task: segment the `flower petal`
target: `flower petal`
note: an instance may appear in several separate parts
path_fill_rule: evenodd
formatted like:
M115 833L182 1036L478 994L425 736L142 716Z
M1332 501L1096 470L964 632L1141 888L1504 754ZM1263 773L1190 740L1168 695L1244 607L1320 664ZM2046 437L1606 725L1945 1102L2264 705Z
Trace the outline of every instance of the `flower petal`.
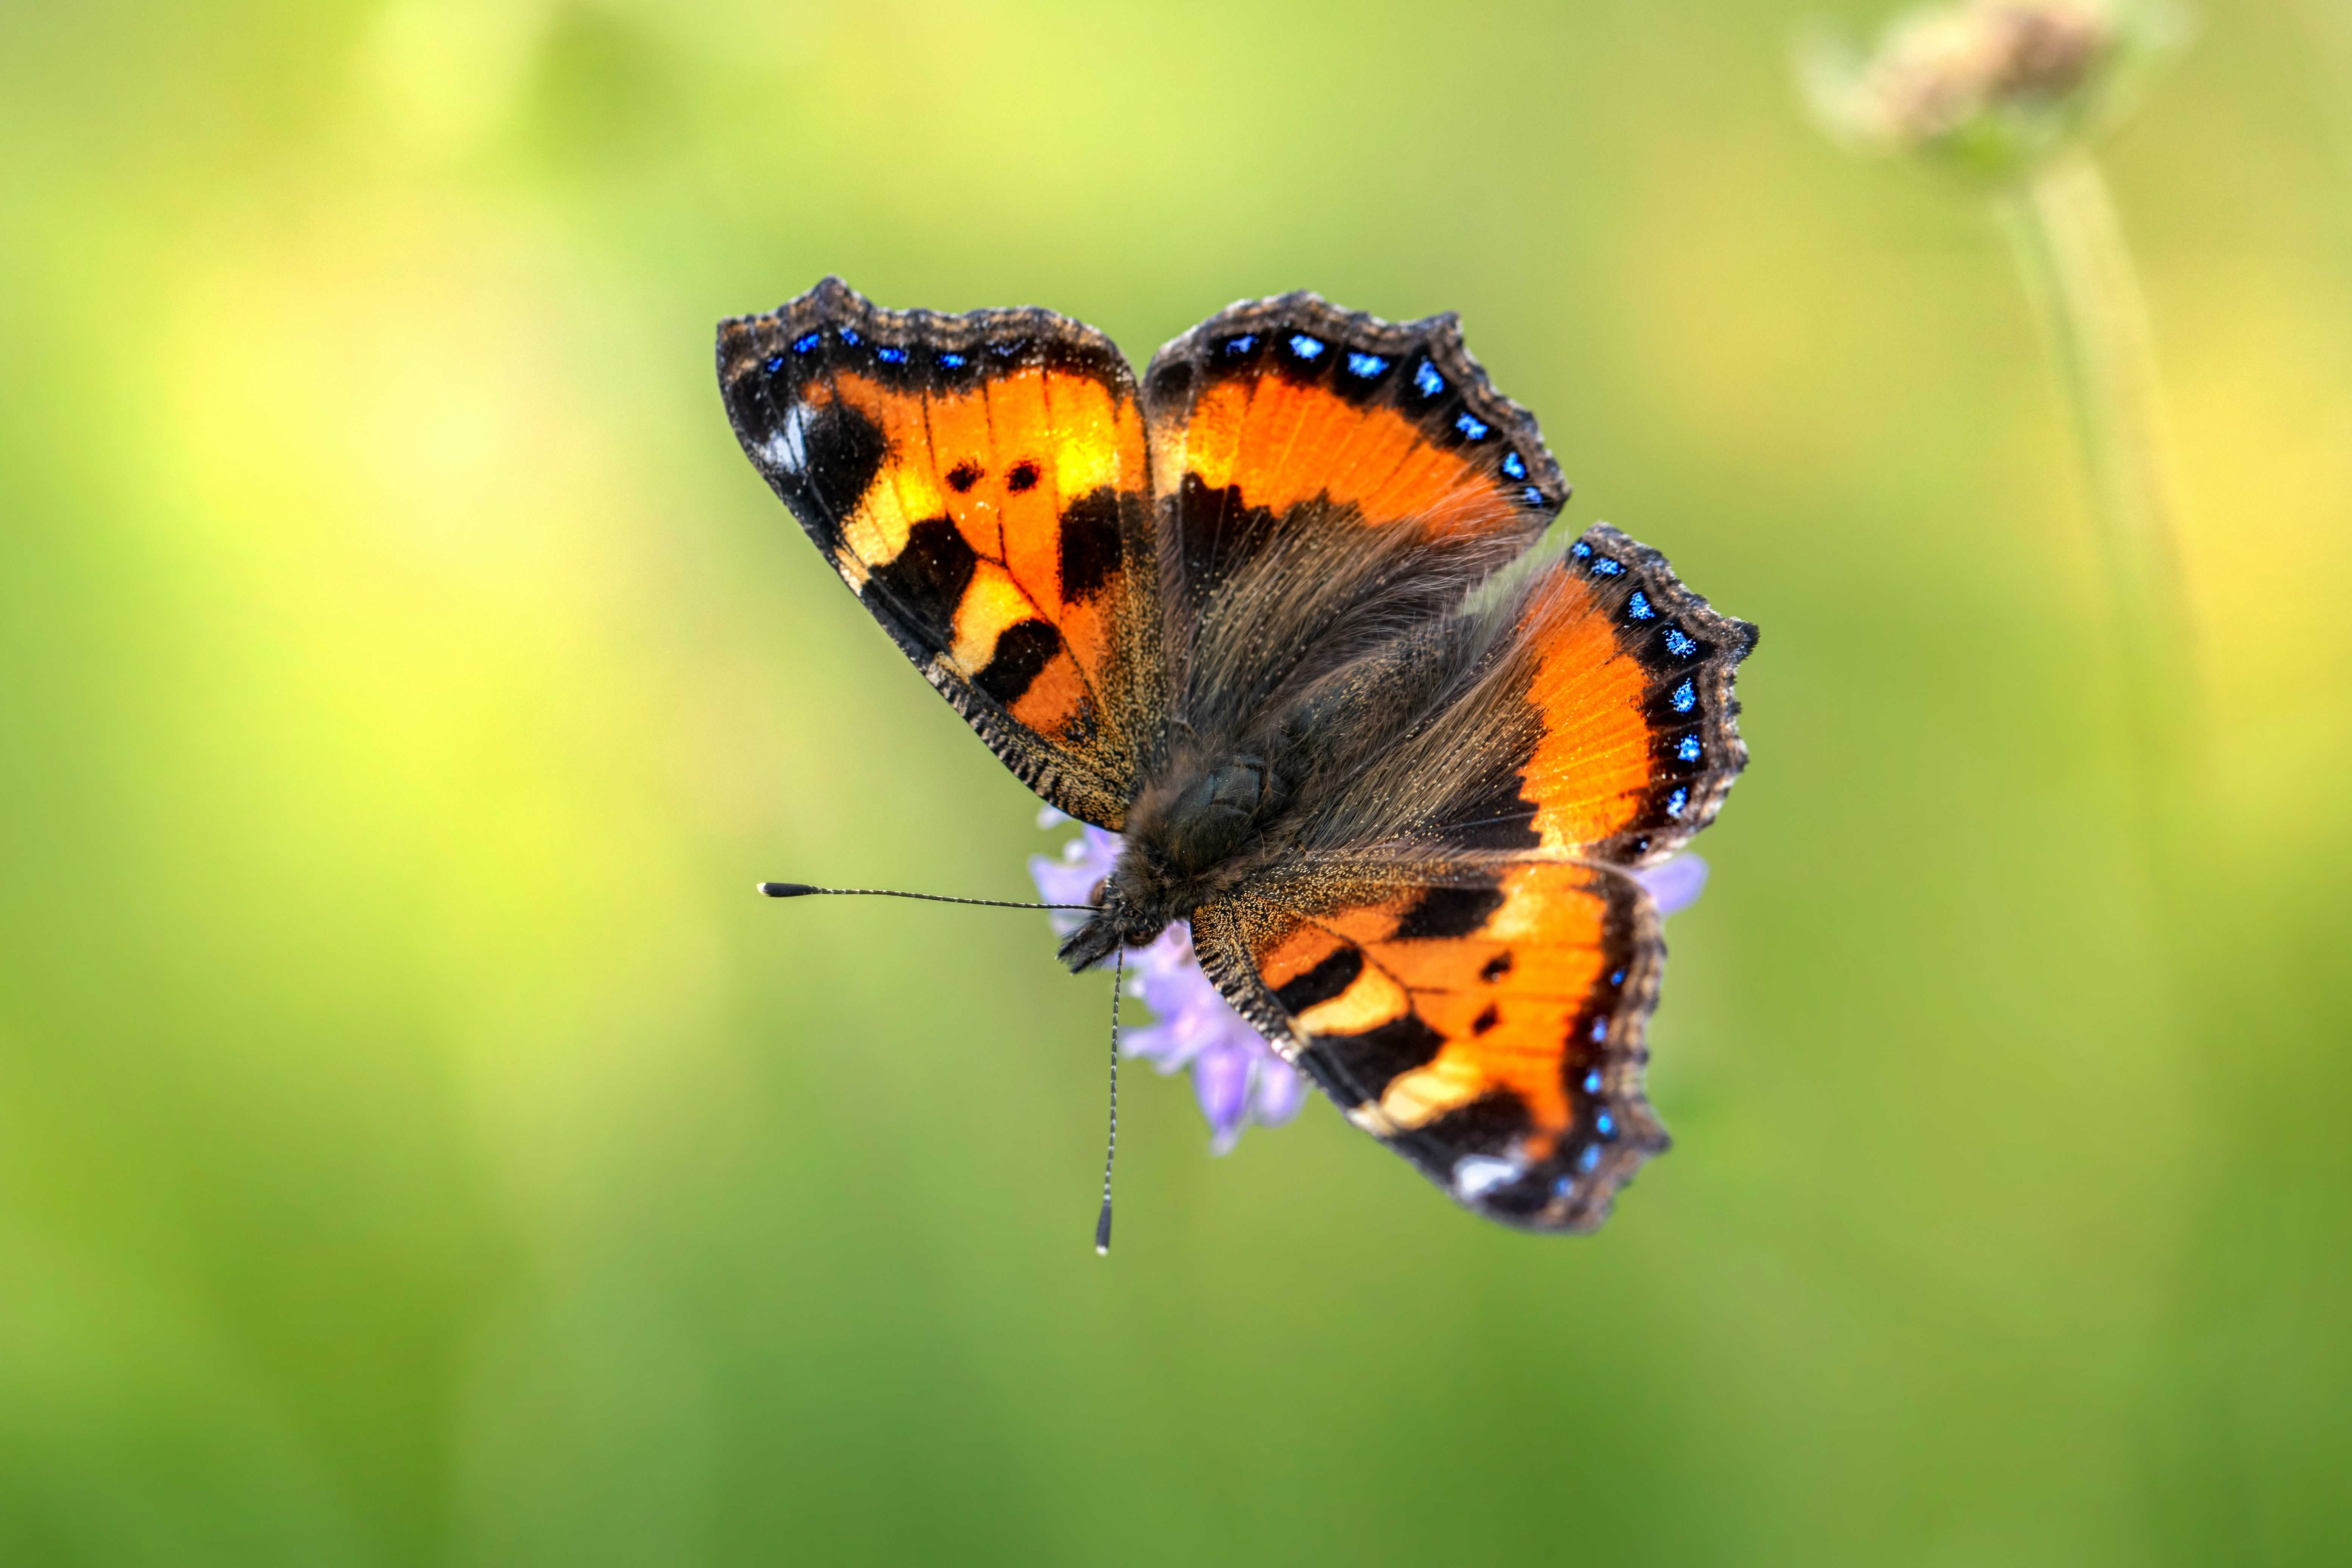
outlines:
M1695 854L1683 854L1648 870L1635 873L1635 877L1651 894L1662 919L1687 908L1698 900L1710 873L1706 861Z

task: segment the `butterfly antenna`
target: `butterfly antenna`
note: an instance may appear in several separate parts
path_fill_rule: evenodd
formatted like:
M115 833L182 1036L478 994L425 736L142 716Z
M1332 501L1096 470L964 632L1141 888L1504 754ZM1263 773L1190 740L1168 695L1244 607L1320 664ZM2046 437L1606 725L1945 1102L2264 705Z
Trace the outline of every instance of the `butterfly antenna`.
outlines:
M1111 1017L1108 1134L1107 1144L1102 1202L1096 1229L1095 1247L1098 1257L1108 1253L1112 1221L1112 1174L1115 1158L1118 1113L1118 1084L1119 1052L1118 1019L1123 975L1124 946L1115 950L1114 985Z
M793 883L762 882L756 884L758 892L771 898L782 899L816 895L857 896L885 896L971 905L1026 910L1097 910L1099 905L1013 902L890 890L824 887Z

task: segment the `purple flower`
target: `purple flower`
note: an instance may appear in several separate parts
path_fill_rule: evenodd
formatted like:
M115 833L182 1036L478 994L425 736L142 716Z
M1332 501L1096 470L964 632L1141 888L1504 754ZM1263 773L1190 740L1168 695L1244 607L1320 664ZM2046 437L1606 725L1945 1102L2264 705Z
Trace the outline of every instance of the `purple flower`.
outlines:
M1635 873L1635 878L1651 894L1662 920L1696 903L1708 879L1708 863L1696 854L1682 854L1654 867Z
M1175 922L1149 946L1129 950L1129 992L1151 1009L1155 1023L1126 1032L1121 1053L1150 1061L1163 1075L1190 1067L1197 1100L1213 1133L1212 1153L1227 1153L1249 1125L1278 1126L1297 1116L1305 1098L1305 1082L1223 998L1195 959L1187 923ZM1112 868L1123 843L1118 835L1083 823L1058 857L1033 856L1029 867L1045 903L1086 904ZM1695 855L1683 855L1636 875L1656 902L1663 918L1696 902L1707 878L1706 863ZM1066 936L1087 918L1075 911L1055 911L1049 916L1057 934ZM1040 828L1051 829L1070 820L1049 807L1039 818Z
M1164 1075L1190 1067L1197 1100L1213 1133L1212 1152L1227 1153L1249 1125L1277 1126L1294 1118L1304 1103L1302 1077L1220 995L1194 958L1187 923L1176 922L1147 946L1129 950L1129 994L1144 1000L1157 1021L1125 1034L1121 1053L1150 1061ZM1122 844L1118 835L1083 824L1079 835L1066 845L1061 858L1033 856L1029 866L1043 900L1049 903L1086 903L1114 863ZM1073 911L1050 915L1057 934L1068 935L1086 918ZM1040 816L1040 827L1051 828L1068 819L1050 810Z

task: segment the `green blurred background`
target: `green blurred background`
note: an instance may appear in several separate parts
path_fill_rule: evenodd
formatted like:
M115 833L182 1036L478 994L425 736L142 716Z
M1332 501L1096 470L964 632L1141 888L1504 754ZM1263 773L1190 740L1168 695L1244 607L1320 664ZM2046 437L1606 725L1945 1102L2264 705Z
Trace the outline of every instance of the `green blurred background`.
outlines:
M8 5L0 44L0 1561L14 1563L2307 1563L2352 1552L2352 14L2340 0L2211 0L2200 38L2107 152L2158 333L2217 696L2220 755L2209 797L2152 862L2137 831L2074 453L2000 235L1978 199L1833 151L1807 127L1789 78L1800 1L1336 6L394 1L393 5ZM1717 877L1675 937L1651 1088L1677 1140L1592 1239L1531 1239L1475 1222L1323 1105L1215 1160L1183 1081L1130 1077L1118 1252L1092 1257L1105 986L1059 972L1041 917L898 905L771 905L749 889L769 875L1024 896L1034 804L893 651L739 455L712 384L710 327L832 272L890 306L1044 303L1105 327L1137 356L1234 298L1303 287L1393 318L1455 308L1500 387L1534 408L1579 490L1569 516L1620 523L1766 635L1741 682L1755 764L1704 845Z

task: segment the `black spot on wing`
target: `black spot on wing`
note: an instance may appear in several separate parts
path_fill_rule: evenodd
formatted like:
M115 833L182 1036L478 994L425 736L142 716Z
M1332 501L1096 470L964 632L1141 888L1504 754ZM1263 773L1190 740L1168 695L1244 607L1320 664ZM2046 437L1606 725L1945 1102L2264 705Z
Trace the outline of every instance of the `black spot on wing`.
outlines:
M1524 1100L1513 1091L1497 1088L1440 1116L1402 1139L1408 1153L1433 1156L1426 1162L1444 1176L1449 1176L1454 1161L1467 1153L1507 1156L1515 1142L1528 1131L1532 1122Z
M1361 972L1365 962L1361 952L1351 946L1338 950L1276 991L1276 1000L1293 1016L1342 994Z
M1496 982L1510 971L1514 964L1514 955L1507 950L1497 954L1487 961L1479 971L1481 978L1490 984Z
M836 535L840 521L852 514L867 493L888 455L888 442L879 424L856 409L835 401L812 410L800 404L762 434L771 446L782 439L788 450L796 447L800 461L797 474L783 468L768 468L780 494L805 523L817 523ZM785 423L798 418L797 442L785 434Z
M1150 394L1156 406L1171 408L1188 401L1195 374L1190 363L1181 360L1164 361L1152 375Z
M866 591L879 591L887 601L914 625L944 644L950 635L954 614L976 567L978 557L961 533L946 517L919 521L910 529L907 545L894 560L872 571Z
M1007 706L1017 701L1064 644L1059 632L1048 622L1033 617L1015 623L1000 634L990 663L972 677L975 688Z
M1433 887L1425 889L1400 921L1394 934L1394 940L1442 939L1467 936L1478 931L1505 901L1505 894L1494 887Z
M1270 509L1245 505L1239 486L1213 488L1188 468L1173 499L1175 532L1192 608L1199 611L1217 584L1251 559L1275 537L1276 518Z
M1324 1052L1341 1075L1369 1097L1376 1100L1396 1076L1432 1061L1445 1042L1444 1037L1414 1013L1355 1035L1318 1035L1311 1051Z
M1122 556L1120 497L1114 488L1105 486L1074 500L1064 509L1059 525L1059 562L1062 596L1065 601L1081 601L1094 598L1118 571Z

